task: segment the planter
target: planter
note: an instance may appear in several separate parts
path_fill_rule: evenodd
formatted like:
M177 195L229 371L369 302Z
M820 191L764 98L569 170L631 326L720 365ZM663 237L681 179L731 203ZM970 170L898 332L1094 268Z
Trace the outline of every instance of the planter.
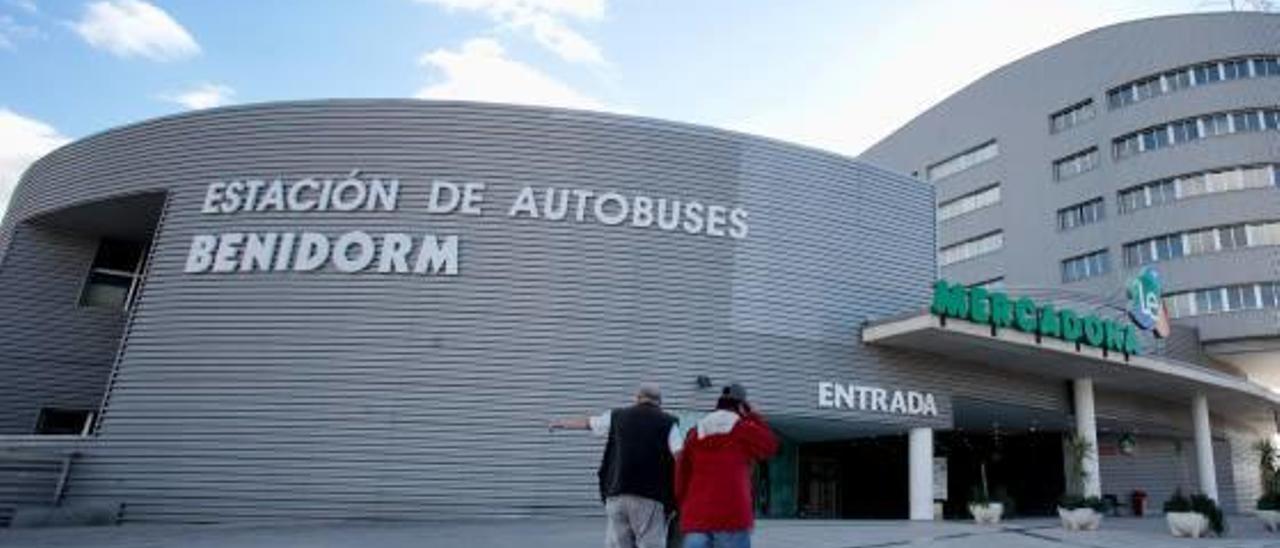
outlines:
M1096 530L1100 524L1102 518L1102 514L1092 508L1082 508L1068 509L1060 507L1057 509L1064 528L1069 531L1089 531Z
M1168 526L1171 534L1176 537L1202 538L1209 530L1210 523L1208 518L1204 515L1196 512L1169 512L1165 514Z
M1257 510L1256 513L1268 531L1275 532L1280 524L1280 510Z
M993 525L999 523L1003 513L1003 504L996 502L984 504L971 503L968 508L976 523Z

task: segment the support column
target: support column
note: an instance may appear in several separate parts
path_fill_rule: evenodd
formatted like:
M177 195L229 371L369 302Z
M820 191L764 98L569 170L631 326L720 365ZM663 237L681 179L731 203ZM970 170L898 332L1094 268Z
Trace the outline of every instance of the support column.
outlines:
M1087 443L1087 450L1081 462L1083 479L1083 497L1101 497L1101 486L1098 453L1098 446L1095 411L1093 383L1091 378L1078 378L1073 380L1073 390L1077 438Z
M1204 494L1215 501L1218 501L1218 491L1216 479L1210 421L1207 399L1204 394L1197 394L1193 399L1192 411L1197 462L1197 468L1200 490Z
M909 516L911 520L933 520L934 516L933 507L933 432L931 428L912 428L909 432Z

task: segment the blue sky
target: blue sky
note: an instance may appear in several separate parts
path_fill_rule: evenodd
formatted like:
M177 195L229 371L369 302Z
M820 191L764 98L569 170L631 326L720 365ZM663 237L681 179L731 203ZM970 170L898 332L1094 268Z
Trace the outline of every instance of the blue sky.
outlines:
M408 97L473 99L599 109L692 122L767 135L854 155L924 109L994 68L1078 33L1125 20L1174 13L1228 9L1228 0L707 0L689 1L657 0L0 0L0 210L22 170L34 159L61 143L118 125L167 114L225 104L322 97Z

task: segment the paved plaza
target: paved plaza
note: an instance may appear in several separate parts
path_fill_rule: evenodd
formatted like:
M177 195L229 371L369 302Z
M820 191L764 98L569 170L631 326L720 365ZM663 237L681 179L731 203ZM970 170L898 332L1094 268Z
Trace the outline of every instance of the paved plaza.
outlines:
M195 526L130 525L115 527L0 530L0 547L189 548L281 548L424 548L467 547L594 548L602 545L602 520L574 519L519 520L434 523L330 523L315 525ZM760 522L754 544L758 548L874 548L902 546L933 546L945 548L1065 547L1120 548L1198 547L1280 547L1280 534L1267 533L1252 516L1235 516L1229 519L1230 532L1223 538L1193 540L1170 538L1161 519L1110 519L1096 532L1065 532L1054 519L1015 520L993 528L957 521L918 523L899 521L811 521L769 520Z

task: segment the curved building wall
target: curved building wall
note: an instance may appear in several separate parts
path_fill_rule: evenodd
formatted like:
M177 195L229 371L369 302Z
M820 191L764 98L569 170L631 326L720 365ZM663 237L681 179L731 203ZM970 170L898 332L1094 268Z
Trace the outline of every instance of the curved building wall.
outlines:
M924 307L934 278L933 189L917 181L827 153L732 133L647 119L524 107L414 101L359 100L268 104L211 110L134 124L73 143L38 161L24 176L4 225L0 277L25 283L24 292L0 292L3 307L21 301L26 319L57 334L57 345L73 349L98 336L91 381L75 368L54 368L19 358L31 330L0 329L0 373L17 389L39 375L62 382L106 383L97 433L83 443L66 492L70 502L124 502L128 521L196 521L371 518L404 519L599 512L594 476L602 443L583 434L546 432L549 417L586 414L626 403L639 381L659 381L672 411L709 409L717 391L697 389L695 378L745 382L779 431L798 443L903 433L908 427L963 428L1009 427L1006 417L991 418L989 410L1012 409L1046 419L1026 425L1051 431L1069 428L1067 370L1031 371L858 343L862 322ZM193 244L208 235L313 232L331 237L355 231L458 237L457 274L379 273L376 265L344 273L330 262L312 271L248 271L212 272L190 261ZM526 185L721 205L746 210L748 231L742 238L596 222L594 213L555 221L508 214ZM116 327L58 331L63 323L77 325L77 288L43 272L45 257L83 268L92 260L92 234L143 230L152 245L135 302ZM399 180L397 207L342 211L205 213L210 187L231 181L316 178L341 180L358 168L362 180ZM1185 407L1109 385L1098 393L1098 417L1115 424L1184 439L1189 428ZM816 391L819 381L932 393L937 415L821 408ZM486 184L477 214L429 212L430 185L437 181ZM1124 471L1156 496L1173 491L1177 477L1150 483L1150 468ZM73 241L40 239L34 229L77 233ZM38 403L0 397L0 414Z
M1121 24L1089 32L995 70L929 110L865 152L860 159L928 179L929 168L956 154L994 139L1000 150L996 158L933 182L940 205L997 182L1001 188L1001 203L938 222L940 248L997 230L1003 233L1003 249L942 267L943 276L971 284L1000 277L1008 287L1050 288L1123 300L1123 284L1138 270L1125 264L1125 245L1153 237L1227 225L1267 223L1280 220L1280 178L1265 187L1201 195L1132 211L1120 210L1120 192L1135 185L1224 168L1271 166L1270 177L1280 177L1280 128L1269 121L1280 105L1280 75L1260 64L1250 77L1178 89L1176 78L1157 78L1178 69L1227 60L1277 59L1280 15L1251 13L1228 13L1166 17ZM1237 285L1280 282L1280 240L1268 245L1179 258L1154 263L1164 277L1166 294ZM1224 343L1249 338L1253 349L1274 348L1280 329L1280 303L1271 300L1263 309L1184 316L1176 321L1195 328L1220 356L1238 364L1252 363L1251 373L1266 379L1280 353L1246 355L1230 352ZM1193 122L1202 139L1130 155L1112 150L1123 136L1162 124L1245 109L1266 114L1266 130L1212 136L1203 119ZM1066 281L1062 261L1106 250L1110 267L1104 275ZM1124 106L1112 107L1108 91L1153 75L1165 92ZM1101 198L1102 219L1066 230L1059 224L1058 211ZM1054 162L1092 148L1098 151L1096 168L1070 177L1055 177ZM1052 115L1089 100L1093 114L1080 116L1077 124L1054 128ZM1215 68L1224 77L1228 67ZM1280 369L1269 380L1280 380ZM1170 128L1165 137L1176 139Z
M129 519L188 521L586 512L594 508L598 440L545 431L549 417L593 412L625 403L639 380L661 382L674 408L705 409L715 394L695 389L695 376L746 383L773 416L899 427L910 424L950 425L950 387L989 385L990 373L950 381L930 372L936 359L867 349L856 344L859 322L925 304L934 272L931 215L932 192L926 185L833 155L742 135L657 121L557 110L417 101L330 101L237 107L161 119L103 133L69 145L36 163L21 181L5 224L4 271L23 269L24 227L45 215L139 192L167 192L141 291L129 318L94 444L74 470L70 499L124 501ZM452 276L337 272L331 263L311 272L187 273L186 262L195 236L233 232L313 231L333 236L353 230L458 236L458 273ZM639 195L745 208L750 232L740 239L657 229L511 217L507 211L524 185ZM210 183L239 179L343 178L356 168L367 178L399 179L400 197L395 211L201 213ZM863 379L889 387L938 391L938 416L914 417L816 409L814 389L819 380ZM481 216L427 212L430 180L486 183ZM1061 404L1060 385L1028 380L1017 390L1051 408Z

